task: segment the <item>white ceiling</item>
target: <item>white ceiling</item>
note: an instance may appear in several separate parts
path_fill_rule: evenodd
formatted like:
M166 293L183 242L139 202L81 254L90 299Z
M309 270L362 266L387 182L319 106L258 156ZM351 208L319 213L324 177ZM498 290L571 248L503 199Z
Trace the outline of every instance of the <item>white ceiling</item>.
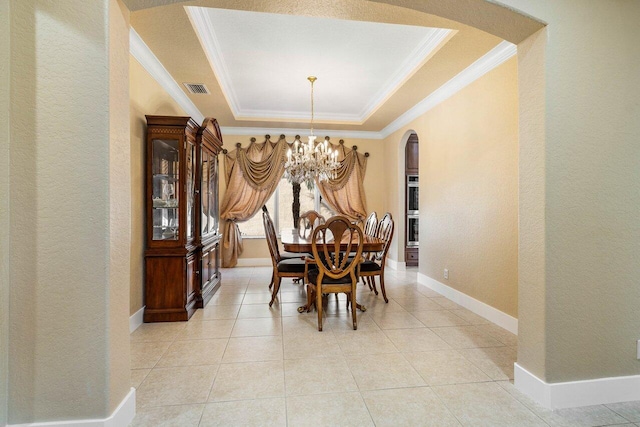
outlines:
M415 26L309 17L197 7L186 7L187 12L236 120L270 120L280 119L308 121L310 117L310 84L306 77L313 75L319 77L314 87L315 117L317 122L337 122L361 124L443 45L450 30Z

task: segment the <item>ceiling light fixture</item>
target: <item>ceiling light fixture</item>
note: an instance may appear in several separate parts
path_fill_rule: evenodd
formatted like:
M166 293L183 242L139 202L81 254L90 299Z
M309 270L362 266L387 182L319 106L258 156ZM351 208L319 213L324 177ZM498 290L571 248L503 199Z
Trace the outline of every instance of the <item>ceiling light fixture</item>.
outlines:
M329 180L336 177L339 164L337 159L338 155L338 150L332 150L329 146L328 138L325 139L323 143L316 143L316 137L313 130L314 118L314 83L318 78L311 76L307 78L311 84L311 119L310 134L306 143L300 142L300 136L296 136L295 140L291 148L287 152L287 160L285 163L285 175L289 182L300 184L304 181L308 188L312 190L316 179L320 182Z

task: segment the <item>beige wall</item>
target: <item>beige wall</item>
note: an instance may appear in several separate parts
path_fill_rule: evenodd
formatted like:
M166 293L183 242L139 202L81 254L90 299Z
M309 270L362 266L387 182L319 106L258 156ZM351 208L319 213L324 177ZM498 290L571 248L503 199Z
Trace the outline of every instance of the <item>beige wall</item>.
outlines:
M0 1L0 8L0 425L4 426L7 422L8 402L8 382L9 308L9 292L10 286L9 263L10 257L8 249L10 247L9 234L10 221L9 214L9 190L10 172L9 168L10 134L9 130L10 120L9 114L10 106L10 40L9 1Z
M385 186L385 176L386 161L384 157L383 140L370 140L342 138L349 147L356 145L359 152L370 152L367 164L367 170L364 182L364 187L367 200L367 209L377 211L380 217L386 210L385 195L383 190ZM243 239L244 250L239 259L246 259L261 258L266 260L270 258L268 248L264 239ZM235 150L235 145L238 141L244 146L249 145L251 136L223 135L224 147L228 150ZM224 173L224 156L220 155L220 200L222 201L226 187ZM293 141L295 135L285 135L287 141ZM264 136L255 135L257 141L264 141ZM337 143L341 138L331 138L333 143Z
M622 1L599 2L502 0L508 5L548 22L542 74L547 80L530 87L543 91L544 123L544 145L538 154L544 159L544 180L531 187L545 192L544 239L545 257L536 274L543 275L544 281L520 290L520 307L543 303L545 311L524 319L536 324L531 329L542 330L544 350L534 361L528 354L537 340L530 340L519 347L519 355L524 367L549 382L633 375L640 375L640 362L636 358L636 342L640 337L640 294L637 290L640 273L640 220L638 215L640 178L638 163L640 156L640 107L638 103L640 96L640 44L635 42L640 39L640 2ZM527 132L540 110L528 113L531 120L520 124Z
M419 272L517 318L517 273L518 213L517 168L518 160L517 61L512 58L386 139L387 153L395 152L398 158L404 155L404 134L409 130L415 131L419 137L420 157L420 259ZM398 191L390 199L399 217L403 214L404 204L399 202L405 196ZM389 180L391 187L388 193L403 179L403 168L398 168L400 175ZM399 252L404 244L404 228L398 227L397 243ZM449 279L443 279L444 268L449 269Z
M145 239L145 166L146 122L145 115L174 115L185 116L184 112L173 99L131 55L129 61L130 123L130 156L131 178L131 231L130 270L131 274L129 314L133 314L144 306L144 261Z
M121 196L109 193L120 189L121 181L110 180L110 168L118 163L109 155L122 144L122 135L111 130L121 126L127 128L128 120L120 124L121 116L109 111L109 105L120 105L126 95L114 93L123 82L112 81L109 74L121 75L126 56L125 14L109 12L115 5L107 0L83 3L80 12L76 1L62 0L54 3L35 0L12 0L9 4L11 47L9 64L11 80L9 161L10 175L8 200L10 219L8 230L11 245L9 277L9 300L8 423L21 424L42 421L106 418L129 391L129 348L126 298L111 298L129 283L110 283L117 279L110 271L110 258L128 246L127 224L118 221L118 208L127 204L128 191Z

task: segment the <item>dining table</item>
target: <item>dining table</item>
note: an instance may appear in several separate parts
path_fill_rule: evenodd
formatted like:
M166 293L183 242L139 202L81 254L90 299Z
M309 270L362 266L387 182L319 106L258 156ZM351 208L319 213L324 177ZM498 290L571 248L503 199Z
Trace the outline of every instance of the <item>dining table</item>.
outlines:
M291 229L281 229L281 240L284 250L288 252L303 253L312 253L312 232L308 230ZM363 235L363 253L383 251L385 241L377 237L367 235ZM349 248L349 241L345 240L340 243L340 250L345 251ZM297 308L300 313L310 310L309 306L305 305ZM355 306L361 311L366 311L366 307L358 303Z

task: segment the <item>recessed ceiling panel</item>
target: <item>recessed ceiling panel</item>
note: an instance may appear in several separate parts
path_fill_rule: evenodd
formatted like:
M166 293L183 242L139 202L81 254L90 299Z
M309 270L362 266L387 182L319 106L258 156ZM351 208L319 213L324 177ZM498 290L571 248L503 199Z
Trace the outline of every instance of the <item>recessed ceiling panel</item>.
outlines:
M210 8L185 7L236 119L265 120L283 119L308 121L310 114L310 84L307 80L308 75L319 77L314 86L315 114L317 122L334 122L361 123L406 81L444 43L450 30L415 26L284 15Z

